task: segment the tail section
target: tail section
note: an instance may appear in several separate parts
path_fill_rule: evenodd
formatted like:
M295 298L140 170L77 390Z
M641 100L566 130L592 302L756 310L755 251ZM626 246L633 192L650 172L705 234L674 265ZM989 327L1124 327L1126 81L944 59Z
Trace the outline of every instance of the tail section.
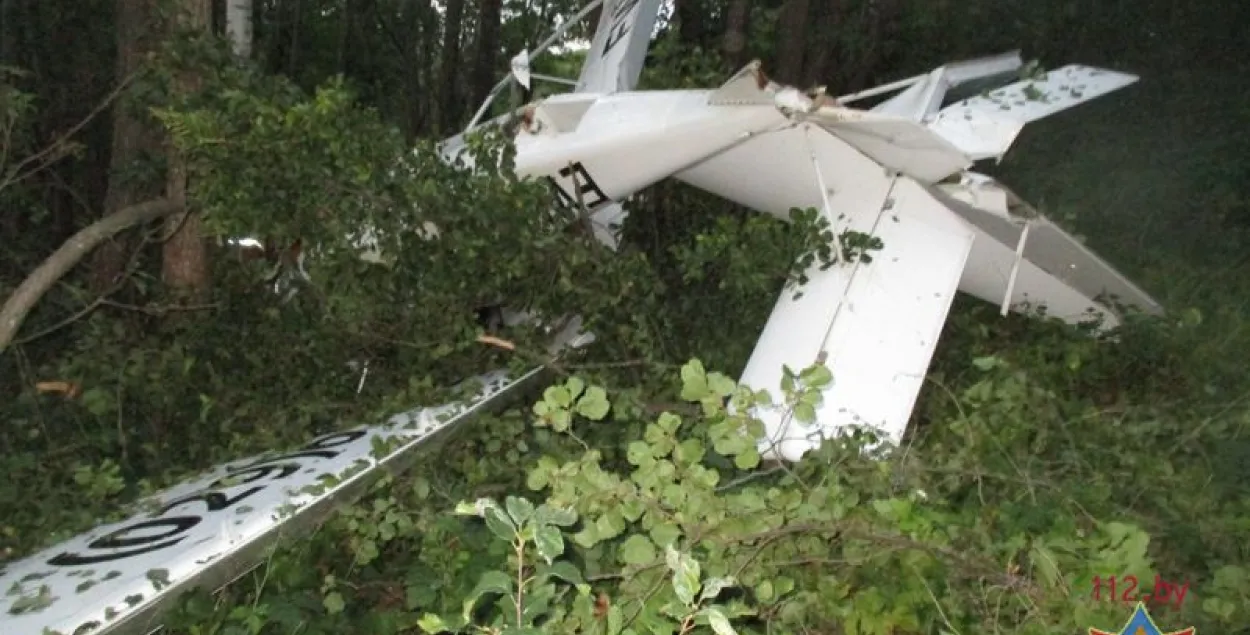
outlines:
M633 90L641 73L662 0L603 0L601 17L576 86L576 92L607 93Z

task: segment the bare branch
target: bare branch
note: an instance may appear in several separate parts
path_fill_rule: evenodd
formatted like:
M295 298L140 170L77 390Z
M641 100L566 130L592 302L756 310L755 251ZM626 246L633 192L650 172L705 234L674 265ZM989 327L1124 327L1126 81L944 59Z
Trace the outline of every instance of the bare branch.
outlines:
M95 118L114 103L137 76L136 72L126 77L99 103L83 118L41 150L27 157L11 168L0 182L0 190L7 188L37 173L63 158L67 155L71 139ZM0 350L4 349L4 344L0 342ZM5 167L0 163L0 168Z
M97 246L114 235L130 227L166 216L180 210L178 205L166 199L156 199L119 210L81 230L68 240L29 275L0 308L0 353L8 348L26 316L46 293L55 284Z

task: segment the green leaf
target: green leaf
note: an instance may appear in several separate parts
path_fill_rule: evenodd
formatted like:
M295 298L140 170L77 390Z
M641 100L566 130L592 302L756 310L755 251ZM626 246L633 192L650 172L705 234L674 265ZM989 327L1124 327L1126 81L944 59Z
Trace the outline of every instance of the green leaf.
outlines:
M776 597L772 581L766 579L761 582L755 587L754 592L756 599L763 604L771 604Z
M681 392L681 398L687 401L700 401L709 395L709 390L706 372L701 362L695 359L683 366L681 370L682 387Z
M646 441L633 441L627 446L626 455L627 460L631 465L641 466L646 462L653 458L651 446Z
M539 554L549 564L564 552L565 546L562 533L559 528L547 525L537 527L535 531L534 541Z
M80 398L83 405L92 415L99 416L103 416L109 413L112 409L113 398L107 390L96 387L87 389L83 392Z
M680 376L684 384L694 381L706 381L706 372L704 367L700 360L696 359L691 359L680 369Z
M610 409L610 404L607 398L606 392L601 388L596 386L591 386L586 392L577 402L577 411L581 416L594 421L602 420L608 413Z
M803 371L800 378L806 386L813 388L823 388L827 386L831 383L833 378L830 369L826 366L822 364L816 364Z
M681 535L681 530L676 525L669 523L658 523L650 529L649 533L650 537L654 544L663 547L668 547L676 544Z
M513 496L508 496L505 500L505 505L509 515L516 526L520 526L528 522L535 512L535 508L531 502L524 498Z
M582 393L585 388L585 382L577 377L570 377L565 383L565 387L572 398L575 398Z
M991 370L1000 364L1000 360L996 357L992 356L975 357L972 361L973 366L979 370L983 371L987 371Z
M513 581L510 575L502 571L493 570L483 573L477 584L464 601L462 615L465 620L471 619L473 608L482 597L490 595L511 595L513 591Z
M345 608L345 601L340 592L333 591L323 596L323 605L328 614L335 615L342 613Z
M734 456L734 465L740 469L747 470L752 469L758 466L760 461L760 457L758 450L755 446L749 446Z
M418 621L418 625L424 632L432 635L436 635L440 633L452 631L444 620L440 616L430 613L425 613Z
M496 505L491 505L485 509L484 514L485 523L489 530L497 537L508 542L512 542L516 538L517 528L513 523L505 511L500 508Z
M572 416L570 411L561 409L553 411L550 416L551 427L556 432L560 433L565 432L570 428L572 421Z
M649 538L640 534L633 534L622 543L619 549L619 558L624 564L638 566L652 563L656 558L655 546Z
M714 577L707 580L700 595L700 602L715 599L724 589L736 586L738 582L731 576Z
M803 424L810 424L816 421L816 413L813 405L804 401L801 401L793 406L793 415L796 420Z
M722 373L714 372L707 375L707 382L709 387L713 393L720 397L728 397L734 394L738 384Z
M548 567L540 569L536 572L536 577L540 578L545 577L553 577L574 585L582 585L586 584L584 579L580 571L575 566L568 562L560 561L549 565Z
M1033 566L1034 570L1039 571L1046 587L1051 588L1057 588L1063 579L1062 575L1058 568L1057 562L1053 554L1042 545L1035 545L1030 552L1030 559Z
M707 619L709 625L717 635L737 635L729 620L720 607L713 606L701 610L699 614Z
M553 406L557 406L560 408L569 408L572 403L572 397L567 388L560 386L550 386L544 392L544 401Z
M578 517L576 511L570 508L562 508L552 507L544 503L537 510L534 517L536 523L547 525L553 525L561 527L568 527L575 524Z
M687 554L678 551L671 546L666 549L666 563L672 572L672 586L680 602L689 607L694 606L694 599L700 588L700 577L701 573L699 563Z

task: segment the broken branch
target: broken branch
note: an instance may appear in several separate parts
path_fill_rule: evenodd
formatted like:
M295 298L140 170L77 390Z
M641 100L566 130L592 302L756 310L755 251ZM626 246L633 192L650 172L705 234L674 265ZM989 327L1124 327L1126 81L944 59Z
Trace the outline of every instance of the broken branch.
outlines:
M25 318L42 297L66 274L97 246L114 235L133 226L163 217L177 211L180 206L166 199L156 199L122 209L101 219L81 230L69 239L28 276L0 308L0 354L8 348Z

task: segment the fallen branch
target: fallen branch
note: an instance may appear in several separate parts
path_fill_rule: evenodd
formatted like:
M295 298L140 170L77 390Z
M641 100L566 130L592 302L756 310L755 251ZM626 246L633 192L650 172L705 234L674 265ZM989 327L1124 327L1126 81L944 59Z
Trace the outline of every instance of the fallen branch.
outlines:
M0 308L0 354L8 348L27 315L44 295L66 274L97 246L114 235L133 226L166 216L177 211L180 206L166 199L157 199L121 209L84 228L69 239L28 276Z
M481 335L477 337L477 342L510 351L515 351L516 347L515 343L494 336L486 335Z

